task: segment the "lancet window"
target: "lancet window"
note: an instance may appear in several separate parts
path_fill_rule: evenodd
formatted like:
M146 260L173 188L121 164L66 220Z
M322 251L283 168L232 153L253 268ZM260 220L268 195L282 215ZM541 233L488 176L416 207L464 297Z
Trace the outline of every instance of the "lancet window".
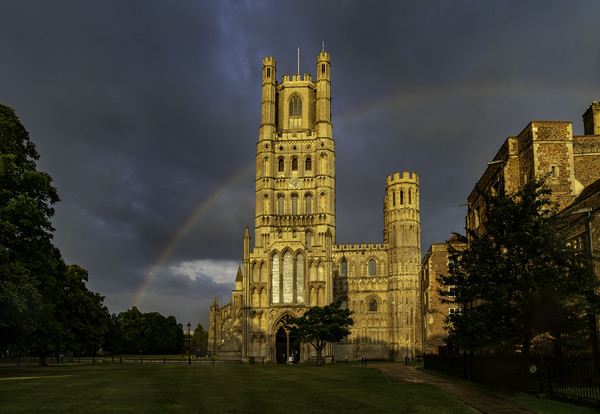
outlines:
M304 281L305 277L304 254L298 253L295 257L292 252L286 251L281 258L276 252L272 257L272 272L271 276L272 296L272 304L304 303Z

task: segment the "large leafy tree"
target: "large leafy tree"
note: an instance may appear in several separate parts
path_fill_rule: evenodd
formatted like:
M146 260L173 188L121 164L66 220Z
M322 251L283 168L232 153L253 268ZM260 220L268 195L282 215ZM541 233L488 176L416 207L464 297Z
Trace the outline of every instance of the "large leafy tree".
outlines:
M593 291L593 278L585 265L585 255L568 244L561 230L560 220L553 205L548 200L549 191L540 180L532 180L517 193L509 194L502 192L494 196L480 192L485 204L485 213L482 222L483 230L468 230L469 241L467 249L457 251L449 244L450 259L449 274L440 277L441 283L453 289L440 289L440 293L448 303L456 303L462 310L448 315L449 342L461 348L472 349L493 347L513 352L519 350L525 355L529 354L533 340L537 335L548 334L559 345L561 336L583 329L587 294Z
M64 271L59 252L51 243L53 229L50 220L54 213L53 205L60 200L49 175L36 169L36 161L39 157L34 145L29 139L29 135L11 108L0 104L0 321L0 340L3 346L18 346L28 335L33 344L46 342L43 336L49 333L54 334L53 305L48 295L55 288L57 275Z
M339 342L350 333L348 327L354 324L350 310L341 308L341 303L339 301L323 307L316 306L312 307L299 317L295 318L291 317L286 318L284 325L286 329L290 329L290 334L297 337L296 342L312 344L317 353L317 365L322 365L322 351L328 343L332 343Z
M96 350L104 331L106 310L102 303L104 298L86 289L87 272L78 266L67 266L62 259L60 252L52 243L53 229L50 219L54 214L53 206L60 199L49 175L36 169L36 165L39 155L26 130L12 109L0 104L0 347L18 352L27 349L43 358L47 352L67 349Z

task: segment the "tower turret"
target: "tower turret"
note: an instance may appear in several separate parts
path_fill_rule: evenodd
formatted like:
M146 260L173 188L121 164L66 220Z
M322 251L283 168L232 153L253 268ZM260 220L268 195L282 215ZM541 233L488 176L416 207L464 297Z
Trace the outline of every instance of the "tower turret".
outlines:
M316 96L316 119L315 128L317 136L321 137L323 136L330 137L332 136L331 113L331 96L330 63L330 57L329 53L323 51L317 55L317 78L316 87L317 91Z
M261 124L259 135L259 140L268 139L273 139L276 129L276 95L277 91L276 72L276 62L274 57L265 57L263 60L263 71L262 76L263 80L262 87Z

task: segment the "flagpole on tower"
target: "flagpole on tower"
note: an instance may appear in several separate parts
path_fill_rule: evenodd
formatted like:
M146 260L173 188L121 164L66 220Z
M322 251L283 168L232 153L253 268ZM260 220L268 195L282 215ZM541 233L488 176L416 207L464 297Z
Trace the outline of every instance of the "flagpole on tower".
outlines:
M297 73L300 74L299 67L299 62L300 56L299 45L298 48L298 60L297 69Z

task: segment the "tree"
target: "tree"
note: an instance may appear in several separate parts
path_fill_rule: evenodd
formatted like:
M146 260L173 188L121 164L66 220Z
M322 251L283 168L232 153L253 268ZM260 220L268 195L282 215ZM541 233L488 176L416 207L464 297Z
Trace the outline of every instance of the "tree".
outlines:
M50 220L54 213L52 205L59 201L58 195L48 174L37 171L35 162L39 157L34 145L29 139L29 135L11 108L0 104L0 321L0 336L3 346L26 347L25 343L34 345L52 338L42 338L50 332L53 336L53 306L46 295L54 286L58 275L61 271L60 254L51 242L53 229ZM29 341L24 340L29 335Z
M101 341L99 337L103 332L103 297L86 290L87 272L78 266L69 267L64 263L59 250L52 244L53 230L50 219L54 214L53 205L59 201L56 188L52 186L52 178L46 173L37 171L36 165L39 155L27 132L12 109L0 104L0 347L16 352L27 350L40 356L41 365L45 363L44 356L48 351L60 351L65 346L94 347Z
M353 313L350 310L341 308L341 303L339 301L323 307L313 306L301 316L296 318L290 317L286 318L284 322L285 329L289 329L291 334L297 336L295 343L309 343L314 347L317 353L317 365L322 365L322 351L328 343L332 343L339 342L350 333L348 327L354 324L353 319L349 316Z
M203 356L207 354L208 346L208 332L204 330L203 326L199 322L194 332L191 341L191 347L196 350L196 354Z
M496 196L481 193L485 203L485 213L482 221L483 231L468 229L469 243L465 250L457 251L449 244L450 261L449 274L440 278L440 282L447 287L439 290L446 303L456 303L462 310L451 314L447 317L450 343L466 349L474 349L488 347L508 347L511 351L520 350L524 355L528 355L535 337L542 334L550 334L558 345L563 334L574 333L582 329L586 294L592 291L593 278L585 266L585 255L568 245L561 231L556 209L548 200L549 191L540 180L532 180L517 193L508 195L502 191Z

